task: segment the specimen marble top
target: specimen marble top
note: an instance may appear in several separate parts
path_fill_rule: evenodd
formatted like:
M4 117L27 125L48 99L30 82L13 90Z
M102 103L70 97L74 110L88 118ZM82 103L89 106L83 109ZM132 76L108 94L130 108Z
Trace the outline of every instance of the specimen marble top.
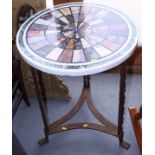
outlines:
M47 73L51 74L60 75L77 76L88 75L98 73L112 68L120 64L130 57L134 50L137 44L138 36L137 27L128 16L121 12L107 6L100 5L88 3L66 3L64 4L58 5L52 8L43 10L34 15L27 20L20 28L17 34L17 47L20 53L23 58L27 63L35 68Z

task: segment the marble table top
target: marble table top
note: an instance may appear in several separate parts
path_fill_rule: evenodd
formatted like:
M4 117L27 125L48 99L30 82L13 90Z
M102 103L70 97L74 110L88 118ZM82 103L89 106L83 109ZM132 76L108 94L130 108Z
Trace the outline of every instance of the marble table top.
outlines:
M23 58L27 63L35 68L47 73L57 75L80 76L94 74L110 69L120 64L130 57L134 50L137 44L138 36L137 27L129 17L123 13L115 9L106 6L89 3L67 3L65 4L58 5L52 8L43 10L39 12L27 20L20 28L17 34L17 47L20 53Z

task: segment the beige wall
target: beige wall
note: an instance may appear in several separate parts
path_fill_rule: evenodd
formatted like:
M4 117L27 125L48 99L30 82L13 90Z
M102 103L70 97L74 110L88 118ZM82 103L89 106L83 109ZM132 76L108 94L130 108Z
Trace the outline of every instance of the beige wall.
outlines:
M16 28L17 18L17 14L19 10L20 7L25 4L29 4L30 5L37 11L41 10L46 7L46 1L44 0L13 0L12 3L12 25L13 23L12 28L13 37L15 37L16 33Z

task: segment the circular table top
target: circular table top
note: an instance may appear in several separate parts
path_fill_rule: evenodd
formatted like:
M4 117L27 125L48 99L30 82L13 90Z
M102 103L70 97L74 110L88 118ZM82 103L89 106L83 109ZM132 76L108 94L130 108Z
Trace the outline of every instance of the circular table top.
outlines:
M39 12L27 20L20 28L17 35L17 47L20 53L23 58L27 63L35 68L47 73L51 74L60 75L77 76L88 75L98 73L112 68L122 63L132 54L137 43L138 37L137 29L135 25L128 16L121 12L112 8L105 6L95 4L87 3L67 3L58 5L53 8L43 10Z

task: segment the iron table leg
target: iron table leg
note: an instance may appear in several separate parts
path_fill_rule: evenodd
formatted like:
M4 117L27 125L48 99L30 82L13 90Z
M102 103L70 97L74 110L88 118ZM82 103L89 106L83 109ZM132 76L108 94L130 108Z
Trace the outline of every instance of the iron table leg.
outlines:
M39 81L40 86L41 90L40 88L42 96L44 102L46 103L47 102L46 93L45 95L45 90L43 82L42 73L41 71L37 70L37 74Z
M38 98L39 107L40 107L41 114L43 121L45 129L44 128L45 138L40 140L39 143L40 145L48 143L49 139L48 141L48 119L47 106L46 101L45 103L42 95L42 86L43 86L40 80L41 80L40 76L41 78L40 72L36 70L31 67L32 76L34 81L36 93Z
M127 150L130 146L130 144L126 142L123 141L124 137L123 125L124 119L124 113L125 99L126 83L126 62L121 65L120 76L120 85L119 100L119 106L118 121L118 131L119 141L120 145L126 148Z

